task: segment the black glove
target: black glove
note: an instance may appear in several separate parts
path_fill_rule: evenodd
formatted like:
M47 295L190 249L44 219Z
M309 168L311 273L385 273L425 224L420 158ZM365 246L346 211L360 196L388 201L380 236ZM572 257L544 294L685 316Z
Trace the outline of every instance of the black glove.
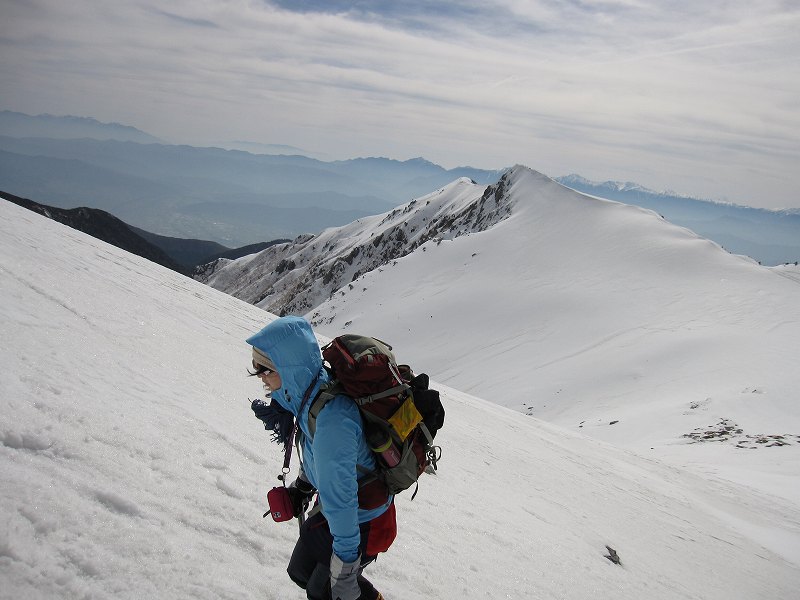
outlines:
M305 513L316 490L312 484L304 479L301 475L287 487L287 491L291 500L294 514L297 517Z
M285 446L289 443L289 439L294 421L294 415L289 411L284 408L273 399L269 404L264 400L259 398L251 402L251 407L256 417L264 423L265 429L273 431L272 440L278 442Z
M264 399L258 398L253 400L251 404L251 408L257 418L261 420L266 422L270 413L270 403L267 403Z

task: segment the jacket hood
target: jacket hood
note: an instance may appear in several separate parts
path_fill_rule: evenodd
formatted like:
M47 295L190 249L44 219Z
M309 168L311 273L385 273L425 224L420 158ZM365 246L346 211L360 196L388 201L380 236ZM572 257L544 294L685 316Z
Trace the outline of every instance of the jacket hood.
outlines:
M283 384L280 390L273 390L272 395L289 410L298 415L304 395L313 382L318 379L318 386L325 378L320 347L309 323L300 317L282 317L270 323L257 333L245 341L267 356L274 364Z

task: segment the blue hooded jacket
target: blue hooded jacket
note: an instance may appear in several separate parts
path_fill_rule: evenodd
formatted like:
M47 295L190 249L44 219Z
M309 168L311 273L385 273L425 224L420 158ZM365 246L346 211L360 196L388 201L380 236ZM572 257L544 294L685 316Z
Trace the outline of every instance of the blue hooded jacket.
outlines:
M321 385L330 380L324 367L319 345L309 323L300 317L283 317L272 322L245 341L268 356L275 365L282 382L281 389L272 391L271 397L296 416L302 435L302 470L306 477L318 490L323 514L328 521L333 540L333 551L344 562L352 562L359 557L360 532L359 524L372 520L385 512L391 503L391 496L386 504L370 511L358 508L358 464L370 470L375 469L375 459L366 442L359 410L349 397L340 395L329 401L318 416L313 441L308 428L308 411Z

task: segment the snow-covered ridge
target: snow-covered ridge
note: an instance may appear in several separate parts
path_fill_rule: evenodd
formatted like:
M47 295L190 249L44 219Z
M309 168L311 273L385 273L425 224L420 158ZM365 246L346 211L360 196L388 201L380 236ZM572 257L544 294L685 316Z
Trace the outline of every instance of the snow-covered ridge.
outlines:
M196 278L217 289L278 314L303 314L327 299L336 291L364 274L409 254L429 241L438 242L486 230L510 215L513 208L504 195L510 172L497 183L487 187L465 178L459 179L441 189L380 215L360 219L344 227L328 229L316 236L302 236L292 241L234 261L219 261L208 266Z

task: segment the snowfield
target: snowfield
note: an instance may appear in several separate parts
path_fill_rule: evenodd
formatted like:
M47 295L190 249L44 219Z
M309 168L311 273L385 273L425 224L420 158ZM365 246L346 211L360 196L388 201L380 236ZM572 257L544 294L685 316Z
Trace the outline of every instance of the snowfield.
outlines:
M0 598L300 599L305 596L284 574L297 526L263 519L266 491L276 483L283 456L248 408L261 386L246 374L250 353L244 339L275 316L7 202L0 202L0 361L0 474ZM459 372L469 374L463 391L440 385L448 418L436 441L444 448L439 473L422 479L416 500L398 497L399 536L392 549L367 571L387 599L481 598L637 600L795 598L800 587L800 511L793 499L678 467L545 422L497 404L465 393L499 384L498 362L478 372L489 354L474 320L458 320L457 309L434 304L441 285L434 272L416 279L433 317L423 324L404 321L415 335L391 338L402 361L406 346L415 367L454 382ZM754 367L741 375L754 390L741 396L760 401L762 423L793 429L790 400L772 397L797 375L775 376L779 368L791 370L795 359L784 355L796 343L792 312L782 317L791 334L782 338L780 318L722 311L729 334L721 343L736 341L737 313L746 336L763 329L769 344L784 343L764 358L765 343L758 341L749 349L731 348L738 369L746 357ZM424 252L426 270L449 263L464 274L485 260L484 277L503 266L504 271L486 281L487 293L514 269L514 254L501 266L486 245L472 258L478 233ZM506 355L510 373L523 355L528 376L568 365L570 344L578 344L588 321L572 324L546 364L531 342ZM740 259L716 280L735 306L755 304L772 308L773 281L797 284L766 271L759 283L769 293L752 300L749 287L730 281L733 272L752 268ZM657 366L656 377L639 372L642 363L630 365L629 379L652 377L652 401L666 404L665 373L677 363L660 351L641 358ZM609 365L625 345L664 333L628 330L582 352ZM770 455L774 471L795 489L798 471L782 462L795 455L795 445L739 451L741 456ZM672 324L700 350L716 348L708 312L692 324L687 317ZM556 341L563 327L547 293L532 310L545 316L535 335ZM626 384L613 385L618 368L592 388L613 414L624 406L613 401ZM579 304L602 298L603 282L624 272L598 272L594 291L576 281ZM434 351L448 331L465 349L449 367ZM564 371L563 385L572 397L587 392L593 373L572 369L574 384ZM514 306L484 304L485 322L502 320ZM678 302L714 305L702 288L695 299L674 298ZM419 259L414 255L387 269L399 274ZM713 352L705 374L726 366ZM778 367L755 377L769 360L780 360ZM691 398L701 401L710 393L698 386ZM517 277L545 293L544 283ZM420 352L420 338L430 342L430 354ZM618 553L620 564L610 562L608 546ZM715 413L685 426L715 421ZM629 310L637 315L648 309L631 303ZM689 240L701 253L709 243ZM751 476L745 463L738 478Z

